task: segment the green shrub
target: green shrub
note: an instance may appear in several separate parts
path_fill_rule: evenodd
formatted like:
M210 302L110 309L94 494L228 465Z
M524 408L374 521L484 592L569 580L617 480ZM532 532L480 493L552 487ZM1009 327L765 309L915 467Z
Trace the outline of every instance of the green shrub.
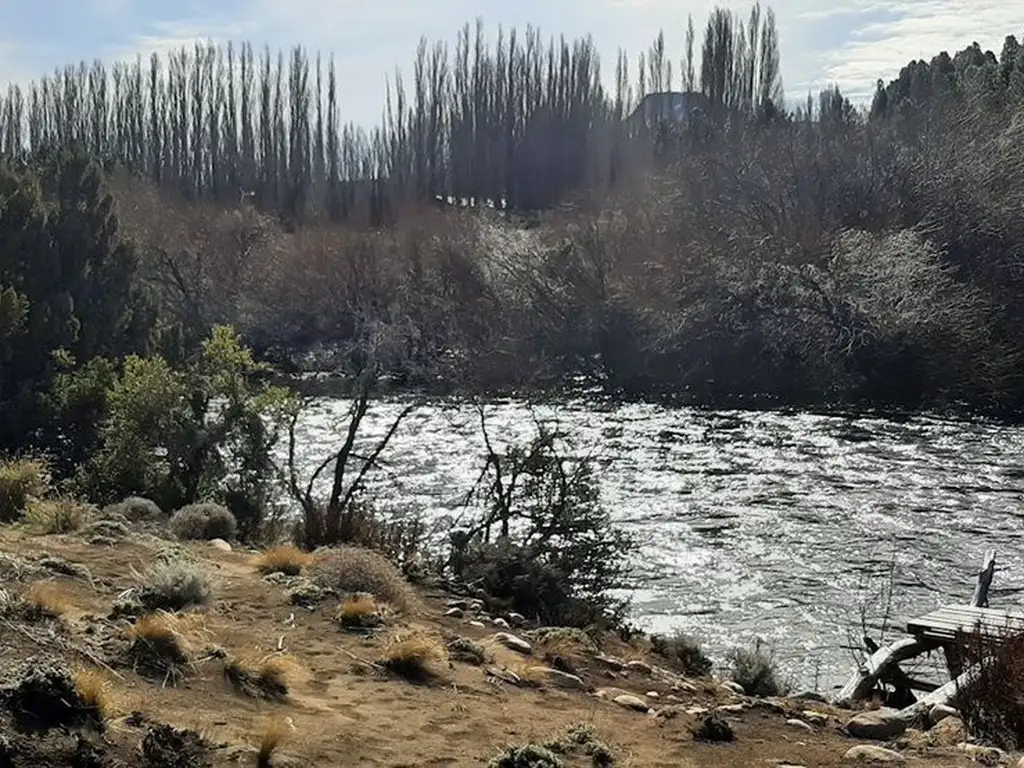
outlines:
M40 498L46 495L50 487L50 478L48 468L45 462L35 459L0 460L0 522L11 522L19 518L25 512L29 499L35 497Z
M157 503L145 497L131 496L119 502L109 505L103 509L103 514L120 515L130 522L153 522L163 520L166 516Z
M653 651L667 660L672 666L685 673L696 676L706 676L711 670L713 665L711 661L705 654L699 642L682 632L678 632L671 636L659 635L654 635L650 638Z
M312 569L313 580L321 586L332 589L340 593L369 593L379 601L385 602L399 610L407 610L411 607L412 599L411 589L396 566L379 553L361 548L344 546L327 552L318 558Z
M732 680L742 686L748 695L762 697L785 695L787 686L779 680L774 658L771 653L763 649L759 641L753 649L734 648L727 656L732 666L731 672Z
M79 530L90 518L95 510L91 506L70 498L46 499L31 498L27 505L24 520L31 531L40 534L57 534L68 533Z
M216 503L199 503L189 505L178 510L171 516L169 524L172 532L181 540L210 540L218 538L226 540L234 539L236 529L236 520L228 509Z
M520 746L510 747L497 757L493 758L488 764L488 768L561 768L563 762L548 748L535 744L525 744Z

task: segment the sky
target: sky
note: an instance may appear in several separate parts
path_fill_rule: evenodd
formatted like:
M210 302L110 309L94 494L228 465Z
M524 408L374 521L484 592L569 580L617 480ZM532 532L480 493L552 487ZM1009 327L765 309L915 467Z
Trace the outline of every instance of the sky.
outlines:
M678 73L687 15L693 14L699 38L708 12L716 5L749 14L750 0L461 0L0 0L0 85L26 82L65 64L98 59L107 62L176 49L196 41L246 41L279 49L299 45L336 57L344 119L368 126L378 121L384 98L385 77L399 68L411 74L413 57L419 38L453 41L463 24L482 18L490 34L502 27L538 27L544 35L592 36L601 56L603 75L610 80L619 48L634 60L663 29ZM1024 5L1017 0L777 0L773 5L780 33L784 85L788 98L797 101L834 82L852 99L868 98L878 78L891 79L911 59L928 58L945 49L952 53L975 42L998 53L1007 34L1024 35Z

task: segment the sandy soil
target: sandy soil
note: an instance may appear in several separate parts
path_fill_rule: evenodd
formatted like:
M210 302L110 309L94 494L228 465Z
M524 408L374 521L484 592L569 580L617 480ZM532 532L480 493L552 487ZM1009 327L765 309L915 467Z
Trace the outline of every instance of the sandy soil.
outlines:
M15 594L42 580L55 582L66 597L66 612L59 621L6 619L0 625L0 685L10 685L26 659L55 660L68 669L99 669L115 707L102 734L86 728L83 736L57 729L30 738L17 732L8 716L0 713L0 734L7 734L7 758L0 741L0 766L94 765L99 766L160 765L153 753L140 763L140 746L157 723L197 732L210 747L203 755L176 757L174 765L255 765L258 745L270 723L282 724L286 735L271 764L314 766L482 766L510 745L561 738L573 724L588 723L622 766L840 766L847 750L858 743L841 730L849 715L819 703L786 699L767 702L736 695L712 680L685 680L660 669L659 660L613 638L599 652L623 661L638 660L651 664L616 673L593 652L564 642L554 649L535 644L530 658L495 646L495 627L469 625L470 617L444 617L451 596L419 587L419 608L372 635L345 632L332 618L338 599L323 601L313 610L289 604L284 586L264 580L253 566L254 552L224 552L202 543L189 548L217 578L214 601L197 613L205 644L233 653L270 653L283 648L297 659L303 670L283 702L260 701L240 694L224 679L224 660L211 653L176 686L138 674L124 656L126 620L108 618L114 599L137 580L132 571L153 563L159 540L132 537L113 546L92 545L75 536L31 537L11 527L0 529L0 586ZM493 663L482 666L452 661L437 680L417 686L373 666L392 632L419 628L442 637L463 636L495 647ZM544 653L555 652L592 690L514 685L487 672L545 666ZM908 765L952 766L976 765L953 748L933 746L920 736L917 749L901 744ZM687 713L720 708L737 735L731 743L702 743L692 733L703 715ZM647 713L629 710L611 700L619 691L642 696L652 709ZM827 713L829 720L806 729L786 722L808 710ZM57 574L41 558L56 558L89 569L75 576ZM592 758L580 751L563 757L566 766L591 766Z

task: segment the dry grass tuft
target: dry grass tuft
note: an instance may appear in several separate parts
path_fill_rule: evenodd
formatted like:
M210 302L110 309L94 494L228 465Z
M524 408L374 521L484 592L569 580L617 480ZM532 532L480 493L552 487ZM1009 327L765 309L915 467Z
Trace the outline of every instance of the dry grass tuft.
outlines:
M64 497L55 499L31 499L27 502L24 521L31 532L42 535L70 533L79 530L88 522L94 511L93 507L71 498Z
M265 575L272 573L281 573L291 576L297 576L313 562L313 556L294 546L281 546L267 550L257 557L255 565L258 571Z
M416 631L411 633L396 635L387 643L380 663L391 672L411 682L418 683L426 683L443 675L443 671L448 661L447 651L444 645L437 637L422 631Z
M273 654L264 656L255 655L231 657L224 662L224 676L238 692L250 697L278 701L287 699L290 689L304 673L302 666L292 656L285 654Z
M82 704L96 721L102 723L108 719L114 714L115 706L110 683L98 670L85 669L74 672L73 677L74 685Z
M64 587L60 583L47 581L34 583L25 591L21 598L24 607L32 617L60 618L69 612L74 606L73 600Z
M293 728L287 719L277 718L267 722L261 734L257 756L257 768L270 768L273 756L279 747L287 740Z
M195 663L195 646L193 637L196 633L196 616L177 616L162 610L139 618L125 633L131 642L129 653L136 671L153 675L163 676L164 682L177 683Z
M315 581L321 586L333 589L339 593L367 593L403 612L411 611L414 603L411 589L396 566L383 556L373 551L354 547L339 547L318 558L312 569Z
M335 619L345 629L364 629L376 627L383 623L383 612L381 608L371 595L356 595L346 599L338 609Z
M41 498L49 491L51 480L49 470L45 462L37 459L0 460L0 523L15 521L23 514L31 498Z

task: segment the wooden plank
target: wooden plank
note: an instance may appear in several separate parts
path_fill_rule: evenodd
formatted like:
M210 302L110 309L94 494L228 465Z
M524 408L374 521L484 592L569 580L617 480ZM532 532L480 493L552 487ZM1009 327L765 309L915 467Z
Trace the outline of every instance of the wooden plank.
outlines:
M995 550L991 549L986 552L985 560L977 576L976 587L971 600L971 606L978 606L987 607L988 603L988 592L992 582L995 566Z
M979 666L973 666L942 686L920 699L917 703L901 710L900 714L903 720L909 724L917 721L927 716L931 709L938 704L950 705L955 703L956 697L961 689L972 682L980 672Z

